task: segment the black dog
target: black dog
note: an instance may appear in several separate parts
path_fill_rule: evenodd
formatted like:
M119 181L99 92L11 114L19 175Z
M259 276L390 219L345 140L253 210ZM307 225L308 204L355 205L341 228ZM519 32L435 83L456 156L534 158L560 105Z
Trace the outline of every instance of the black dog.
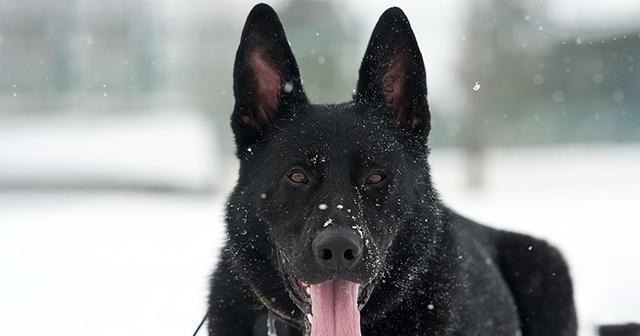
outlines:
M543 241L523 235L495 230L472 222L444 206L431 184L427 140L430 128L425 69L416 40L404 13L398 7L387 10L376 25L361 66L354 101L335 105L313 105L307 100L297 65L277 15L269 6L260 4L251 11L244 28L235 62L234 79L235 106L231 120L240 164L239 180L227 203L227 242L211 282L208 318L209 335L311 335L315 336L396 335L575 335L577 329L569 271L559 252Z

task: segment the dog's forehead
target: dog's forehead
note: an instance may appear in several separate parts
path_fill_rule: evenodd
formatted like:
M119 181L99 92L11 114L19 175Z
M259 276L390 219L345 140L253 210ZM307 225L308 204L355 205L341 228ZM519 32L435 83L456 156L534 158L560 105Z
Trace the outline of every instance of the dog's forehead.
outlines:
M343 104L339 105L318 105L310 106L309 110L286 123L280 126L280 130L272 140L277 147L306 156L313 158L317 155L321 158L325 157L350 157L357 156L374 161L399 155L402 147L396 135L396 129L381 120L369 118L363 113L362 108L351 104Z

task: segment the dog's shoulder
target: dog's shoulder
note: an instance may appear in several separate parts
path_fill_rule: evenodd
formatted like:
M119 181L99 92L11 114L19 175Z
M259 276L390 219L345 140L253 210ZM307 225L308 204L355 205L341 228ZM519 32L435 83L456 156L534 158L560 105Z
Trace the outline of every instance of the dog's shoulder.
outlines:
M514 296L518 308L524 335L575 335L577 327L575 308L573 302L573 289L568 265L559 250L547 242L527 235L503 231L499 231L496 235L496 248L498 252L497 263Z
M523 335L575 335L577 326L573 296L573 289L568 265L559 250L544 240L523 234L494 229L474 222L448 209L450 221L482 246L498 269L510 289L518 310Z

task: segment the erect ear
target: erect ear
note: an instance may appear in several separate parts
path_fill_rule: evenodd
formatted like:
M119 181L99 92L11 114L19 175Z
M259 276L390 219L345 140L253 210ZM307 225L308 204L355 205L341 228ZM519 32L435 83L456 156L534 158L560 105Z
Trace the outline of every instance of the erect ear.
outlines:
M355 98L355 102L368 104L373 107L380 107L394 118L395 122L407 129L424 131L428 133L430 125L430 114L427 99L426 75L423 60L414 35L407 18L401 9L394 7L384 11L374 29L361 65Z
M298 67L284 32L283 27L275 11L269 6L265 4L258 4L251 10L245 23L235 61L234 72L234 85L235 105L232 117L232 125L237 141L240 145L247 145L255 140L255 137L271 125L279 115L289 107L298 103L306 103L307 99L302 88Z

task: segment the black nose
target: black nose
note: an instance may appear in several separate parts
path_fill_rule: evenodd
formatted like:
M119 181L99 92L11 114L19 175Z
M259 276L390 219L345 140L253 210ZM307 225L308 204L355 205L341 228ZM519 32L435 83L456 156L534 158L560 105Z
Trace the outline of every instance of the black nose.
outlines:
M314 255L319 264L325 268L336 271L339 270L351 269L361 260L363 248L361 238L354 230L342 229L326 229L318 234L313 241L312 246Z

